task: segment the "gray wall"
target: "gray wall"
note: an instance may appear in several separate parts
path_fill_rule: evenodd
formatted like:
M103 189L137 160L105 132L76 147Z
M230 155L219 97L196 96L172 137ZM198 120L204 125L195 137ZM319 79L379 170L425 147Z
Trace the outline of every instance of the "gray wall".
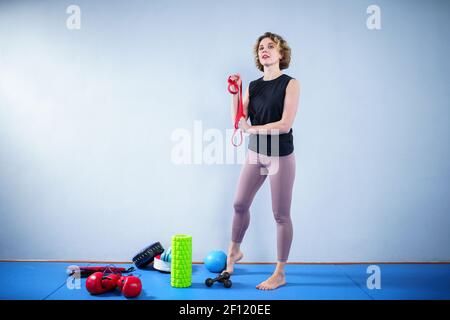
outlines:
M292 210L295 233L289 261L425 261L450 260L449 79L450 2L446 1L234 1L169 1L0 1L0 259L63 259L126 260L148 243L159 240L168 248L172 234L185 233L193 236L193 260L200 261L210 249L227 249L231 231L232 203L241 163L221 163L176 164L173 159L175 133L184 129L204 149L210 143L193 128L200 124L204 132L215 133L224 153L235 152L225 135L231 127L226 79L229 73L241 72L246 87L249 81L263 76L253 64L252 47L257 37L268 30L286 37L293 51L291 67L283 72L301 80L300 106L294 126L297 172ZM242 246L248 261L274 261L276 256L275 227L270 205L270 190L267 182L254 199L251 224ZM81 30L68 30L66 8L73 3L81 7ZM381 8L381 30L368 30L366 8L373 3Z

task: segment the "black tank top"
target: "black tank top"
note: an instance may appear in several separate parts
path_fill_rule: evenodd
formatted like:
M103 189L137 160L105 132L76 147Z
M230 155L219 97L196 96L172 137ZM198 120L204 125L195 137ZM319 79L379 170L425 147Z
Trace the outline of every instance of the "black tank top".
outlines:
M249 98L248 113L252 125L263 125L281 120L284 107L285 94L288 83L293 78L284 74L272 80L265 81L262 77L249 83ZM288 155L294 151L292 127L289 132L278 136L251 134L249 141L249 149L258 153L270 156L284 156ZM279 149L277 148L277 137Z

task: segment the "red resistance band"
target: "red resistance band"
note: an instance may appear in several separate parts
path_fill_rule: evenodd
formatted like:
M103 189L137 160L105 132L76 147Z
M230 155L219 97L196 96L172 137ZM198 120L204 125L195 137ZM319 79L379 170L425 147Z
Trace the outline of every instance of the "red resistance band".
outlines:
M242 117L246 117L244 113L243 107L242 94L242 82L238 87L237 81L239 78L235 80L232 80L230 75L228 81L228 92L234 95L238 93L239 93L238 100L238 106L235 118L234 129L235 127L231 140L232 144L236 147L241 145L243 140L242 131L240 131L240 140L239 144L235 144L234 141L234 137L239 128L239 122Z

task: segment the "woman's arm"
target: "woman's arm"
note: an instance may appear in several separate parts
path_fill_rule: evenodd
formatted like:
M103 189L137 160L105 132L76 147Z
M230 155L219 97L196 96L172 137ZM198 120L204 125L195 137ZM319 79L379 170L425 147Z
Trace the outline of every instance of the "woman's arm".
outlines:
M250 126L242 117L240 121L239 127L246 132L252 134L281 134L288 133L292 126L297 112L300 92L300 85L298 79L292 79L289 83L286 89L285 99L284 104L284 108L281 120L264 125L256 126Z

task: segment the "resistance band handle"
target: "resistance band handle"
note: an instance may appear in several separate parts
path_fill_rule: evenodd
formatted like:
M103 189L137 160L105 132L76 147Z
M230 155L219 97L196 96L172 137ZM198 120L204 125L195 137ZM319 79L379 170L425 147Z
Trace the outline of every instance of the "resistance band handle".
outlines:
M237 94L239 91L239 86L237 84L237 80L232 80L231 77L232 77L231 74L228 78L228 89L229 93L233 94Z

